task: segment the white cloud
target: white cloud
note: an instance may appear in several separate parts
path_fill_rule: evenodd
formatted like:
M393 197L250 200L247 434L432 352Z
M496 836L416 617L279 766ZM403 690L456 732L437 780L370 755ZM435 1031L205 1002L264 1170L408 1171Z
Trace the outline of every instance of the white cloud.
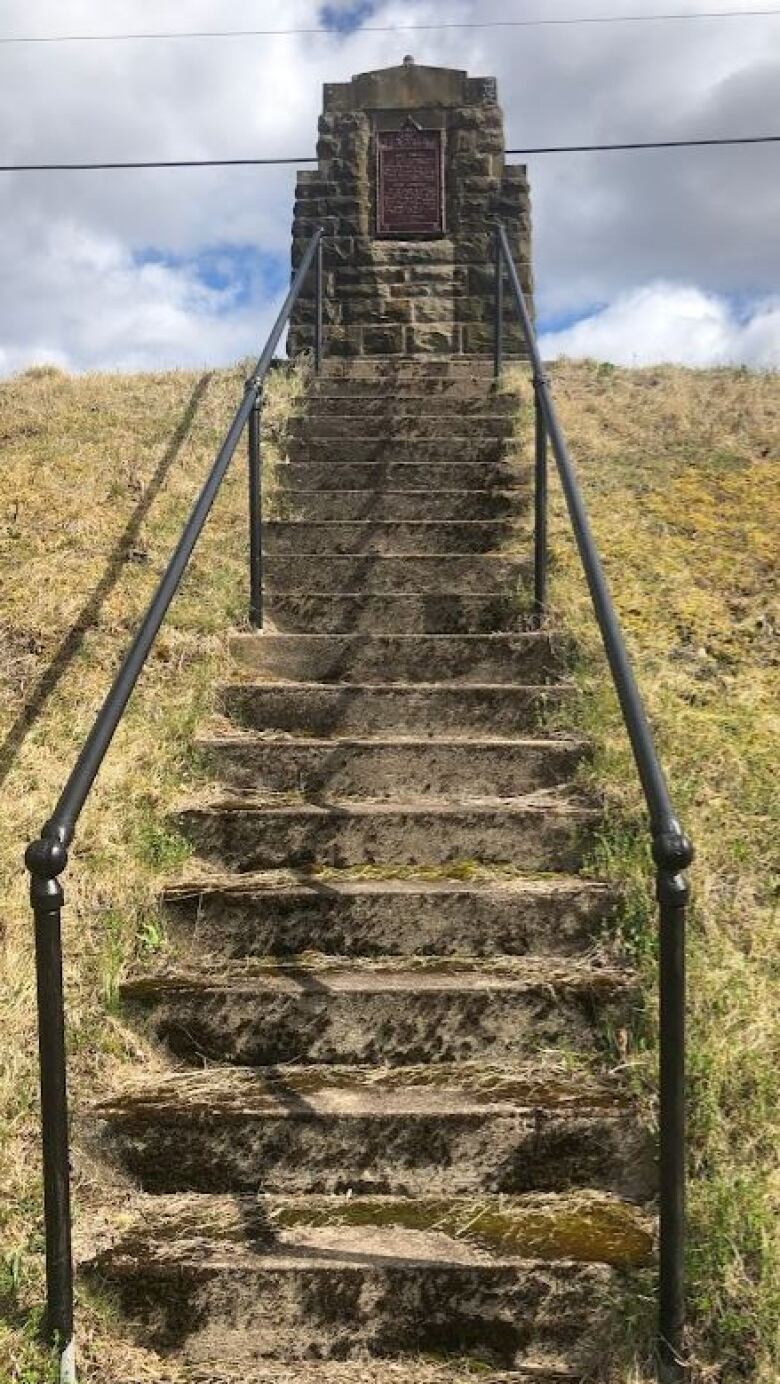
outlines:
M322 83L398 62L407 50L426 62L497 75L511 143L523 145L780 129L780 19L556 29L496 29L388 34L310 35L212 41L0 47L0 162L307 154L314 150ZM283 262L288 254L294 168L54 175L0 175L0 370L47 356L77 368L223 360L253 349L274 305L259 277L250 284L249 296L209 288L198 273L200 257L221 247L229 257L251 245ZM594 302L615 303L641 285L660 280L697 285L704 294L762 300L777 292L778 149L772 148L538 158L531 162L539 314L583 311ZM321 22L322 3L304 0L248 8L240 17L229 0L159 0L139 7L138 0L4 0L2 34L240 28L311 28ZM505 19L506 0L378 0L370 25ZM774 328L759 312L750 330L726 313L732 344L757 356L771 352ZM582 0L556 0L556 18L582 13ZM636 0L610 0L610 12L637 13ZM712 0L689 0L685 8L707 10ZM751 0L731 0L731 7L751 8Z
M619 295L612 303L560 331L546 333L540 340L544 357L589 358L627 365L645 365L667 362L703 367L742 363L758 368L780 368L780 297L767 299L753 306L747 318L739 316L725 299L706 293L694 286L657 282Z
M176 266L136 260L119 240L63 221L53 229L42 229L40 239L27 247L35 286L31 293L28 279L14 336L0 348L0 367L4 373L14 372L33 361L54 363L72 369L116 368L138 370L231 361L259 350L271 322L271 303L260 310L255 305L236 306L234 288L208 288L191 264ZM0 263L0 295L6 302L15 297L14 267L7 259Z

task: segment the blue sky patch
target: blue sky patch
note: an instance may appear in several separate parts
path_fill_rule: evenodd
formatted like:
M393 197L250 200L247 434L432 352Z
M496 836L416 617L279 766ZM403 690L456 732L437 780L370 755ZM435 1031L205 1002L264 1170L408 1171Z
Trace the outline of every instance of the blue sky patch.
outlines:
M353 33L375 13L376 5L375 0L351 0L353 2L341 5L333 4L324 4L319 11L319 22L324 26L344 34Z
M224 295L223 313L232 313L254 302L263 302L280 297L289 285L289 260L286 256L263 253L252 245L217 244L205 248L195 257L173 255L155 247L146 247L133 257L136 265L155 264L178 270L186 270L197 278L203 286Z
M539 335L563 331L568 329L580 321L591 317L604 310L607 304L603 302L598 302L584 307L579 307L573 311L561 311L556 313L540 314L536 322L536 330Z

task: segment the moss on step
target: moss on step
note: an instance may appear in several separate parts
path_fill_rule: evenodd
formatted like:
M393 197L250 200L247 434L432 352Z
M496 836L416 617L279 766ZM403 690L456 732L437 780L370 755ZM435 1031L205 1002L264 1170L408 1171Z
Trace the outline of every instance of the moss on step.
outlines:
M407 1230L434 1231L467 1241L498 1256L602 1262L625 1267L647 1264L653 1252L653 1234L648 1218L631 1205L606 1196L585 1194L574 1196L513 1198L505 1197L464 1202L456 1199L422 1200L387 1198L306 1197L305 1201L273 1199L268 1204L271 1222L281 1229L307 1225L400 1228Z
M353 866L346 870L324 866L311 869L308 873L312 879L332 882L365 881L419 881L429 883L444 882L451 880L467 883L525 881L548 881L561 877L555 872L531 872L509 863L490 865L471 859L461 859L447 862L441 865L407 865L387 863Z

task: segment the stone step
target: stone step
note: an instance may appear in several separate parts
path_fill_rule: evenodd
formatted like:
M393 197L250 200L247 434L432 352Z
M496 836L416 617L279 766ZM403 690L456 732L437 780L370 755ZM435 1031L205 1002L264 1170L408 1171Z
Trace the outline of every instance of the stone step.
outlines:
M327 439L376 438L395 442L447 438L468 440L476 433L481 439L513 437L516 423L510 415L483 413L465 416L456 412L450 414L440 413L410 412L404 415L386 413L379 415L365 413L361 412L341 412L338 416L322 415L316 413L290 414L287 424L287 434L290 439L318 441Z
M304 490L409 491L437 492L443 490L467 491L520 489L530 492L531 478L529 468L508 458L497 462L457 462L429 463L381 461L377 462L281 462L275 466L274 481L279 487Z
M257 1067L286 1064L403 1066L461 1062L513 1062L560 1048L585 1058L601 1051L609 1024L623 1025L636 998L633 978L622 969L545 957L501 958L482 961L464 959L364 960L352 965L340 958L310 956L285 962L248 959L218 964L202 958L189 968L182 962L169 969L135 975L120 986L121 1000L143 1015L149 1033L178 1059L197 1065L226 1063Z
M655 1193L654 1141L617 1087L579 1074L569 1077L542 1061L538 1067L510 1071L466 1065L437 1069L314 1068L268 1069L213 1068L135 1081L92 1109L103 1126L110 1152L146 1192L250 1193L387 1195L417 1197L505 1195L593 1188L641 1200Z
M465 426L476 424L484 417L510 419L519 411L521 402L517 394L478 384L478 392L461 393L453 386L431 392L426 381L426 389L414 393L405 388L400 395L389 389L382 390L376 387L371 391L363 388L364 381L343 381L316 385L303 403L305 414L315 429L325 419L343 419L345 412L358 416L363 422L375 418L379 421L414 421L420 418L430 421L435 417L446 415L448 425L456 421ZM360 403L349 410L346 404L350 398L359 399ZM355 382L361 385L353 396L350 389Z
M472 1201L398 1202L391 1198L241 1198L198 1195L141 1199L134 1221L86 1267L114 1291L120 1304L143 1328L146 1339L165 1355L177 1350L185 1365L257 1365L265 1359L324 1361L426 1353L483 1358L497 1368L521 1368L527 1359L539 1364L564 1353L583 1369L596 1363L610 1337L621 1277L650 1261L653 1241L645 1217L625 1203L593 1194L589 1197L495 1199L476 1209Z
M487 634L522 630L523 618L519 597L510 595L472 596L448 592L419 594L379 595L320 593L274 590L265 597L266 625L270 621L275 629L286 633L305 632L348 634L360 630L370 634Z
M425 554L341 556L311 555L265 555L264 576L266 592L289 594L294 591L308 594L359 591L366 594L407 594L418 598L426 594L454 593L485 598L492 595L511 595L523 589L530 589L532 566L528 559L488 554Z
M491 357L480 355L464 355L440 358L373 354L357 359L342 359L325 353L317 383L328 387L333 380L371 379L424 381L426 385L430 379L441 378L452 380L473 379L492 387L494 382L494 364Z
M588 1384L581 1370L561 1363L525 1367L519 1370L497 1372L487 1365L480 1367L477 1376L468 1361L460 1367L406 1354L400 1359L323 1362L296 1362L290 1364L273 1360L256 1366L240 1367L238 1373L223 1365L179 1366L164 1362L155 1354L153 1368L153 1384L477 1384L513 1384ZM118 1372L108 1363L102 1366L100 1384L151 1384L148 1369L138 1374L132 1365L124 1364Z
M237 1373L222 1365L185 1367L167 1364L155 1355L153 1384L475 1384L475 1372L467 1362L461 1368L406 1354L399 1360L316 1362L296 1362L292 1365L274 1361L257 1366L241 1367ZM476 1377L480 1384L588 1384L581 1370L561 1364L526 1366L518 1370L496 1372L489 1366L481 1366ZM148 1371L138 1374L132 1366L124 1365L118 1374L110 1363L102 1366L101 1384L151 1384Z
M565 652L564 643L543 632L435 635L297 634L236 634L228 641L231 656L241 668L262 674L270 680L308 681L320 683L384 683L389 676L397 683L447 682L460 683L538 683L554 677L562 669Z
M473 866L466 870L466 879L417 877L375 878L332 871L323 874L197 875L189 864L186 878L166 888L161 899L179 945L229 959L251 956L288 956L313 951L332 955L368 957L426 955L452 956L539 955L573 955L593 948L618 900L615 890L600 882L560 875L508 878L481 878Z
M409 374L381 375L365 373L342 377L324 376L311 382L308 395L311 407L317 407L320 400L364 400L386 401L393 407L415 401L423 390L429 402L439 401L444 411L454 406L458 408L463 404L470 404L480 411L489 411L496 401L504 397L516 399L516 394L497 387L491 373L479 375L461 372L450 376Z
M351 433L342 437L323 438L309 435L304 438L289 437L284 445L285 457L293 463L319 462L331 462L409 461L418 463L475 462L495 462L503 459L515 446L510 439L483 437L478 433L449 435L443 430L439 436L418 439L408 438L394 439L386 435L367 437Z
M276 683L269 681L228 683L217 688L217 707L226 716L251 729L317 736L395 734L411 736L517 734L539 727L547 711L578 695L574 686L491 684L348 684Z
M271 793L300 793L309 800L326 796L332 799L453 798L460 800L467 796L515 797L571 781L588 750L585 742L564 738L553 739L411 740L407 738L359 740L293 739L246 732L203 735L195 741L215 777L231 790Z
M276 803L267 798L224 795L182 807L175 815L176 824L203 858L222 868L241 871L326 866L342 869L359 865L440 866L472 859L487 864L519 863L527 871L573 871L581 866L588 833L598 819L595 812L548 792L511 799L481 798L459 803L432 799L389 802L337 800L326 805L300 801Z
M518 541L518 520L506 519L446 521L390 520L305 522L297 521L270 521L263 525L264 551L271 556L280 554L304 557L308 555L410 555L487 553L502 549Z
M307 523L338 521L388 522L425 520L451 522L467 520L501 520L510 519L528 511L530 497L527 489L506 491L490 490L423 489L394 491L386 488L353 490L333 489L292 490L279 487L275 489L272 502L275 517Z

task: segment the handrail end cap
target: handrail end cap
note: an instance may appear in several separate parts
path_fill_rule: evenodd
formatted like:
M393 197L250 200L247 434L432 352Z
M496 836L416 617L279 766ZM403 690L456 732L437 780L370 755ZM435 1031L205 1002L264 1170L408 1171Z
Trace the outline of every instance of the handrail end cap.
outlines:
M653 840L653 859L659 869L672 874L678 874L688 869L694 860L695 852L691 841L680 827L658 833Z
M43 836L29 843L25 852L25 864L30 874L36 879L52 880L58 877L66 868L68 861L68 849L64 840L47 836Z

